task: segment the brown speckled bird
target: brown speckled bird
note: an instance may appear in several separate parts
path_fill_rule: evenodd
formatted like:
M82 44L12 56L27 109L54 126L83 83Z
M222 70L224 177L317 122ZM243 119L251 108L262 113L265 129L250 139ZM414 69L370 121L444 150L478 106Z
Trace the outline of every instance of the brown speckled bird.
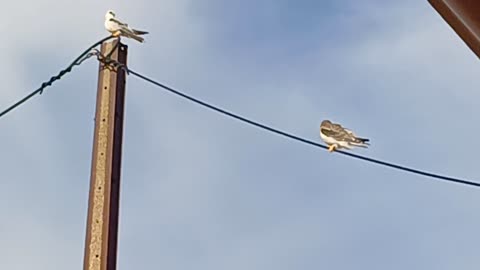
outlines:
M339 124L333 123L328 120L323 120L320 126L320 136L325 143L329 146L329 153L337 149L345 148L346 149L351 149L355 146L362 147L368 147L369 143L369 139L357 137L352 131L343 127Z

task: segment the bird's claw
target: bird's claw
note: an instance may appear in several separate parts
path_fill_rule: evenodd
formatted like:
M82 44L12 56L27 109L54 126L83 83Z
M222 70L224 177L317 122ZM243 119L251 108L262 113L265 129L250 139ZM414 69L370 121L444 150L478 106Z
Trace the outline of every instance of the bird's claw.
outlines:
M335 151L336 147L335 145L330 145L328 149L329 152L331 152Z

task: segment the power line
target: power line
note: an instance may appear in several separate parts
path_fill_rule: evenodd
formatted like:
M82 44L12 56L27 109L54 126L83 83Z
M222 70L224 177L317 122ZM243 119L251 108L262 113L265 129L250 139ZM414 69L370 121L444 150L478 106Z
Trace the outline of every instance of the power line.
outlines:
M156 81L146 76L134 71L122 64L100 56L97 58L106 64L110 64L123 69L129 74L133 75L141 79L164 89L176 95L191 101L212 110L227 116L238 120L248 124L285 137L316 147L324 149L328 149L328 147L326 146L298 136L274 128L231 112L203 101ZM480 187L480 183L468 180L446 176L404 166L380 160L355 154L350 152L340 151L336 151L337 153L354 158L403 171L409 172L414 174L421 175L435 179L457 183L471 186Z
M60 71L57 75L52 77L47 81L43 82L39 88L35 90L31 93L15 103L0 113L0 117L2 117L31 98L37 94L42 94L44 89L49 86L51 86L53 82L62 78L66 73L71 72L74 66L78 66L82 64L85 60L95 55L96 54L89 52L94 48L106 41L114 37L112 36L108 36L97 42L92 45L81 54L66 68Z

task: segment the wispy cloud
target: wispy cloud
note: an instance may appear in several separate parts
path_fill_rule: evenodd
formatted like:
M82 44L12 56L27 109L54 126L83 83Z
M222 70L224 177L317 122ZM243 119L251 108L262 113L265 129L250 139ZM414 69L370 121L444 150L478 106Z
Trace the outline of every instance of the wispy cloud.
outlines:
M112 8L129 23L152 32L144 45L128 41L130 67L220 106L312 139L318 139L318 125L323 118L332 118L371 138L374 145L361 153L448 174L480 179L473 151L478 148L475 102L478 98L477 59L427 3L408 1L397 4L368 1L359 6L357 2L265 1L176 1L122 3L86 1L72 4L52 1L33 4L27 11L19 3L11 2L1 12L0 26L2 30L17 26L0 53L3 63L0 67L5 89L0 92L0 106L5 107L63 67L91 42L104 36L103 17L105 10ZM476 190L393 171L307 147L244 125L167 94L134 78L128 77L119 256L119 268L222 269L314 269L389 268L473 269L478 252L475 230L480 224L480 218L473 206L479 203ZM0 227L0 251L7 256L0 264L0 268L27 269L65 269L82 263L93 125L97 64L93 61L80 67L39 97L2 119L0 198L5 200L0 209L5 220Z

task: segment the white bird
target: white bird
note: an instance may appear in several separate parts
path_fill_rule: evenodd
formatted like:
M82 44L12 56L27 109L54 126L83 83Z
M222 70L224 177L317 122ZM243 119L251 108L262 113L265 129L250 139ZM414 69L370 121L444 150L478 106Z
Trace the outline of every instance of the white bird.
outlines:
M108 10L106 14L105 15L105 24L104 22L105 27L114 37L123 36L134 39L140 42L144 42L144 38L139 35L142 35L148 34L148 32L134 29L133 29L128 26L128 24L124 23L119 20L115 18L115 12L112 10Z
M369 139L357 137L352 131L343 127L339 124L335 124L328 120L323 120L320 126L320 136L325 143L329 146L329 152L343 148L350 149L354 148L351 146L368 147L369 143L368 144Z

